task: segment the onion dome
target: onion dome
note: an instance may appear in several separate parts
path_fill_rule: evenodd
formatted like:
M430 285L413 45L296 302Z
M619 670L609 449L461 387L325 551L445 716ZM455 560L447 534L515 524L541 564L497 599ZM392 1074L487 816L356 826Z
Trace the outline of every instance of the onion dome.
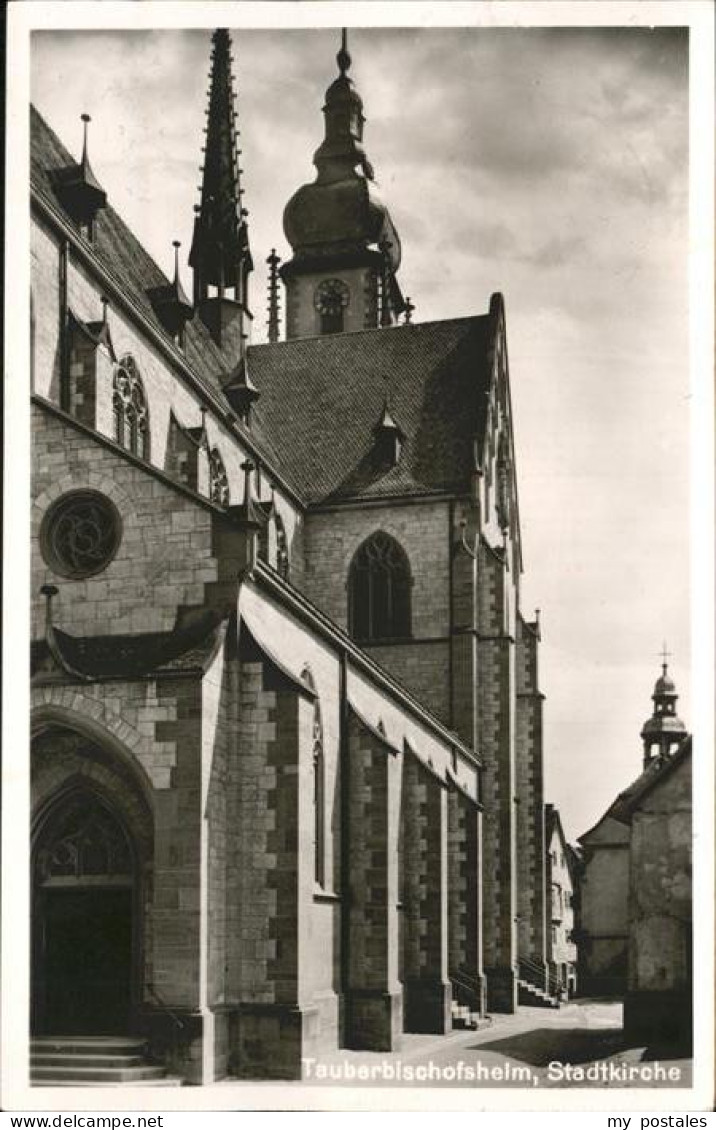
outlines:
M676 691L674 682L666 673L666 663L663 666L663 674L657 679L652 697L655 702L663 698L668 697L678 698Z
M296 258L333 255L362 250L383 243L390 246L390 266L394 272L400 264L400 242L387 209L373 187L373 171L362 145L364 119L361 99L347 73L351 64L344 29L341 49L337 56L339 75L328 88L324 107L325 137L312 159L317 170L316 181L299 188L284 209L284 231Z
M676 704L678 697L673 679L668 675L666 661L662 665L662 674L656 681L652 698L654 705L653 715L644 723L640 734L644 745L644 763L645 769L656 757L663 758L668 756L687 734L686 727L676 713Z

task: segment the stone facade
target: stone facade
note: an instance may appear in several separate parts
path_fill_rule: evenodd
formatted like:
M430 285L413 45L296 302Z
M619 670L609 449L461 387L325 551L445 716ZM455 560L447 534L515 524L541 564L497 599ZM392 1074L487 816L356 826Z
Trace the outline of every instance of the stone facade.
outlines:
M581 903L578 960L578 979L581 993L596 996L622 996L626 988L628 939L629 830L619 821L606 816L594 829L580 838L583 854L583 870L580 888Z
M632 806L630 816L631 834L629 868L629 938L627 990L624 1007L624 1027L629 1037L659 1047L678 1045L689 1051L692 1043L693 980L692 895L692 777L691 740L687 739L653 784Z
M282 433L267 435L268 398L281 399L281 353L262 390L251 385L252 357L243 337L246 294L210 296L219 252L209 244L215 195L206 190L192 253L198 303L194 311L167 282L175 316L187 319L182 331L168 332L152 310L159 272L114 214L98 218L97 230L106 243L79 228L52 190L63 148L41 122L34 169L49 161L46 180L33 183L32 295L33 1023L38 1034L77 1020L63 1013L56 990L68 932L80 939L90 903L96 919L121 918L120 989L113 1030L146 1036L153 1053L187 1083L233 1077L299 1079L304 1058L346 1047L384 1051L399 1049L404 1031L446 1034L457 1004L482 1017L486 1009L514 1011L520 957L545 962L544 829L542 823L542 707L537 675L538 626L524 619L518 606L521 568L503 308L499 295L465 333L483 352L486 426L440 453L417 394L406 452L415 454L417 472L401 463L402 441L395 447L397 466L375 468L366 492L316 499L295 467L311 457L311 432L297 430L291 462ZM351 640L349 605L355 556L376 534L398 548L408 581L404 631ZM397 236L338 273L355 292L342 329L401 334ZM287 273L290 339L318 332L311 271ZM99 989L84 1031L100 1035L109 1021ZM107 875L122 893L113 904L92 876ZM472 413L478 358L471 356L467 384ZM453 344L435 362L437 375L450 372ZM131 371L135 396L121 401L122 373ZM448 462L441 485L430 485L437 456ZM373 198L366 223L389 222ZM228 51L226 33L215 33L215 55ZM92 827L77 830L78 810L85 806ZM230 311L231 334L213 316ZM131 278L116 267L133 255ZM364 334L338 334L360 347Z

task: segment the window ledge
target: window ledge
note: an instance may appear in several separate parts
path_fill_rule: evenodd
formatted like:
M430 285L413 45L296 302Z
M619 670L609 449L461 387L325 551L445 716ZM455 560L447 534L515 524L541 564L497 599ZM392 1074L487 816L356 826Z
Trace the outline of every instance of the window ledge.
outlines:
M325 889L316 884L313 891L313 902L331 902L336 903L341 901L339 893Z

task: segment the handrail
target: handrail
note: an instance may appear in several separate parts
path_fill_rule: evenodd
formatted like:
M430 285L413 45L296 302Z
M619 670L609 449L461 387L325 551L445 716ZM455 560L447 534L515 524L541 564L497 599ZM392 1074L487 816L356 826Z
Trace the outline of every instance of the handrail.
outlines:
M531 974L539 988L544 988L551 995L557 997L561 994L562 988L561 982L555 973L547 967L546 969L533 959L522 955L518 955L518 963L521 973L524 968L527 974Z
M459 989L463 994L467 994L473 999L470 1003L474 1006L479 1005L480 991L479 979L464 971L449 971L449 979L458 991L457 996L460 995Z
M159 1006L172 1020L174 1024L179 1030L185 1027L184 1023L163 1000L156 990L152 982L147 981L146 985L149 992Z

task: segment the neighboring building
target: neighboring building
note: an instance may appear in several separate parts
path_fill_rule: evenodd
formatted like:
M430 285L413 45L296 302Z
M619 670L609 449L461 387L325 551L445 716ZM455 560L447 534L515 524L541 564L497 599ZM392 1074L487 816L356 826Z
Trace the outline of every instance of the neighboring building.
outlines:
M516 1008L520 960L546 970L541 695L537 681L538 623L524 619L517 593L522 566L504 310L499 294L479 316L413 325L397 280L401 247L388 211L375 195L362 142L363 115L344 42L325 104L326 138L316 154L317 180L294 195L283 218L294 257L279 271L286 287L287 340L279 342L278 259L272 252L268 345L248 345L251 251L240 183L228 32L213 35L206 151L192 244L193 302L183 292L178 265L168 281L110 205L84 151L77 163L37 113L32 114L33 650L33 1031L36 1036L114 1035L125 1052L142 1033L154 1056L185 1081L300 1076L302 1057L342 1046L394 1051L404 1031L445 1033L457 1006L472 1013ZM35 1058L36 1079L57 1076L57 1059ZM151 1068L127 1065L125 1078L151 1078ZM97 1078L84 1060L73 1077Z
M692 739L684 738L676 751L661 760L654 772L643 775L639 789L634 790L625 807L630 829L629 923L628 978L624 1009L624 1030L631 1040L656 1046L677 1044L687 1048L692 1042Z
M559 812L553 805L545 805L546 847L546 881L549 894L550 920L547 938L547 956L549 968L550 987L557 996L574 996L577 989L576 965L577 953L574 936L575 920L575 894L576 884L572 853L564 835Z
M578 951L578 979L580 994L586 996L622 997L626 990L628 935L629 827L614 814L620 803L619 797L594 827L580 838L583 866L580 888L580 921L577 935Z
M630 966L629 954L635 952L633 936L636 890L642 868L650 866L633 835L632 806L654 786L662 773L671 774L671 763L680 752L686 737L686 728L676 713L677 692L664 664L652 696L654 708L641 733L644 745L643 772L612 804L598 823L580 838L583 866L580 884L580 918L578 934L578 976L581 995L624 997L634 975L633 960ZM677 857L669 862L669 847L661 861L667 876L682 865Z

